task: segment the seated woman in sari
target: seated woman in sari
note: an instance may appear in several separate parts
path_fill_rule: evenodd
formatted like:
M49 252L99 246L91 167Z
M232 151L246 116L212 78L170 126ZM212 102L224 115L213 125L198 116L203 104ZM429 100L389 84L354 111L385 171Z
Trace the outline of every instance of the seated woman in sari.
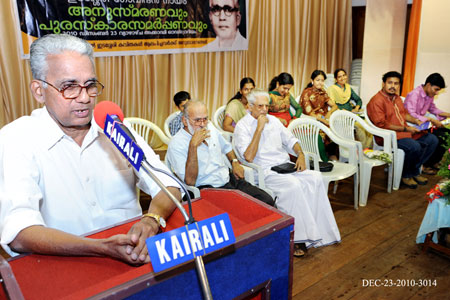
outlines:
M320 70L315 70L311 76L311 81L302 93L300 100L300 104L305 114L314 117L319 121L329 127L329 119L332 113L338 109L334 101L331 99L323 88L326 75L324 71ZM337 160L338 146L329 140L329 139L325 134L321 134L323 138L319 140L319 148L321 151L321 159L324 161L333 160Z
M344 109L349 111L356 112L360 111L362 104L361 98L358 96L347 82L348 78L346 71L341 68L339 68L334 71L334 75L336 83L328 88L327 92L329 96L337 105L339 109Z
M225 131L234 132L234 129L238 121L247 114L247 108L248 102L246 96L255 88L255 84L252 78L248 77L244 77L240 82L240 89L233 98L228 101L225 112L225 117L223 123L223 128Z
M339 109L344 109L353 112L359 112L362 105L361 98L358 96L347 82L348 78L346 71L341 68L339 68L334 71L334 76L336 80L336 83L328 88L328 94L332 100L336 103ZM363 149L367 148L371 148L373 144L373 135L366 131L358 124L356 124L355 134L356 139L362 143Z
M270 97L269 108L269 114L276 116L281 121L283 125L287 127L289 123L292 119L300 117L302 113L302 110L300 106L289 92L293 85L294 85L294 81L292 77L289 73L282 73L272 79L269 85L269 93ZM290 110L291 105L295 110L295 114L291 115Z

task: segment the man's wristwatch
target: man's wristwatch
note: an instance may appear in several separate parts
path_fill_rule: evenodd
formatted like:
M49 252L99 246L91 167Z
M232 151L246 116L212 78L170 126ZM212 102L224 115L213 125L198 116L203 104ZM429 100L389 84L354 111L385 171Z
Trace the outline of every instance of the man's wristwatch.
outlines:
M164 228L166 227L166 223L165 219L160 216L160 215L153 213L149 213L142 215L141 219L145 217L149 217L154 219L157 223L159 228L160 227Z
M231 163L238 162L239 162L238 159L234 158L235 159L232 159Z

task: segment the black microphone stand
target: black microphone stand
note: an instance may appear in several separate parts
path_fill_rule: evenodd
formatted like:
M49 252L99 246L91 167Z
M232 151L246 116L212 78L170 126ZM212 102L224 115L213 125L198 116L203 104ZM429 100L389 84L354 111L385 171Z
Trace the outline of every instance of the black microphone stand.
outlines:
M192 213L191 199L189 193L183 183L177 178L168 172L164 170L151 166L146 159L144 155L141 166L145 173L149 175L152 180L157 184L178 208L184 217L186 226L192 224L196 223ZM188 201L188 206L190 215L188 216L184 208L181 204L151 170L163 173L173 179L178 183L185 193L187 197ZM212 296L202 256L195 256L194 252L194 259L196 268L199 278L203 294L205 300L213 300ZM115 123L114 125L120 127L133 141L136 146L140 148L133 134L127 127L125 124L123 124L117 115L110 115L113 119ZM189 240L192 244L189 233L188 235Z
M185 220L185 225L192 224L196 222L192 214L191 199L189 193L182 182L177 178L170 174L164 170L155 168L150 165L144 157L141 167L150 177L166 194L174 203L178 208L182 214ZM157 177L151 170L161 172L167 175L178 182L184 191L187 196L190 216L188 216L184 208L181 204L166 187ZM202 256L195 256L194 261L204 297L204 299L209 300L213 300L212 296ZM189 234L188 236L190 241Z

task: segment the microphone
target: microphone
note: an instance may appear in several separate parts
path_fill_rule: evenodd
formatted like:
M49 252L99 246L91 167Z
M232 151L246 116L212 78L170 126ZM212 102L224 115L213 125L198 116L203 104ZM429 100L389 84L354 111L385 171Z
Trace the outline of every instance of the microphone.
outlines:
M126 158L138 173L140 177L139 170L142 168L150 177L166 194L178 208L184 217L186 225L191 224L196 222L192 215L191 199L189 193L183 183L169 172L152 166L145 158L144 152L138 143L142 139L142 146L147 147L152 151L148 144L141 138L135 138L131 130L127 126L122 123L124 119L124 115L120 107L116 104L110 101L102 101L97 104L94 109L94 119L98 126L103 129L104 133ZM158 178L152 171L160 172L170 177L176 181L187 195L188 205L190 215L188 216L184 208L181 204ZM196 256L194 260L199 277L205 299L212 299L212 296L204 264L201 256Z
M169 172L151 165L146 158L142 148L146 148L147 151L154 152L140 136L135 137L132 132L126 125L121 122L124 120L124 115L120 107L116 104L110 101L102 101L97 104L94 109L94 119L96 123L119 151L123 154L133 167L138 177L142 179L141 169L150 176L153 181L167 194L180 210L187 222L194 222L192 214L190 196L185 186L179 179ZM167 189L164 185L150 170L162 173L168 176L178 183L187 196L190 216L188 217L184 208Z

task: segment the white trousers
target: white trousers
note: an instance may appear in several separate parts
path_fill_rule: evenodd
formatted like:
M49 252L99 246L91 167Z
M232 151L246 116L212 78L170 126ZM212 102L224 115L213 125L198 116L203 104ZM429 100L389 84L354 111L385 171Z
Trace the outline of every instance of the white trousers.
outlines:
M295 218L294 231L294 241L297 243L306 243L307 247L318 247L339 242L341 240L340 235L320 172L308 170L287 174L280 174L270 170L265 171L265 183L267 187L273 191L274 195L278 197L276 201L276 205L281 211L294 217Z

